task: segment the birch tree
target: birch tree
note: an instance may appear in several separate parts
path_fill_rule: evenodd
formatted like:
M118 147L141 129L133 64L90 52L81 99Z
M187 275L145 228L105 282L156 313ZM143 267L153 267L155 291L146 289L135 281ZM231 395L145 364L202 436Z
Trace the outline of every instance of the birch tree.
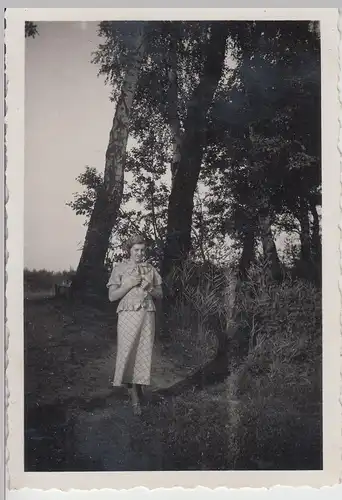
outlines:
M136 87L145 49L145 23L130 24L130 29L126 51L126 65L119 96L117 102L105 157L105 165L103 183L99 190L89 222L79 264L73 282L73 290L85 292L96 290L103 284L104 262L107 251L112 230L118 216L123 194L125 163L130 120Z

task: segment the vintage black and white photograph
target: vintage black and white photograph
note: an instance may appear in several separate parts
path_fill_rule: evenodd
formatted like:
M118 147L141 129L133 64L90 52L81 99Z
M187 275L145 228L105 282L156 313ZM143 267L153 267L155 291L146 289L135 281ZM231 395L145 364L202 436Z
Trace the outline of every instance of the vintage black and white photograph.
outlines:
M25 50L23 334L24 424L24 471L31 472L218 471L322 471L324 467L323 398L323 324L322 285L324 281L322 177L322 32L320 19L258 19L136 20L26 20L23 25Z

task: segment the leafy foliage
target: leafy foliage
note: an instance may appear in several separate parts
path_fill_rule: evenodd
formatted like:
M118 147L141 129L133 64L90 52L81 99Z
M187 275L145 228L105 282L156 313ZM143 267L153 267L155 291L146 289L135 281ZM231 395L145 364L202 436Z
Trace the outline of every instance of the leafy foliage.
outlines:
M202 179L211 190L212 196L208 198L206 207L218 232L229 234L241 248L248 239L248 234L252 232L254 238L260 238L259 214L267 213L274 228L285 231L296 231L303 200L312 200L315 205L320 204L320 108L319 104L320 94L319 36L310 23L249 23L240 25L234 36L233 49L237 62L230 89L219 88L212 110L208 146L202 172Z
M73 276L74 272L71 268L69 271L54 272L44 269L36 270L24 269L24 285L25 291L30 292L38 292L51 290L55 284L62 284L62 282L69 281Z
M320 143L320 43L318 25L310 22L258 22L230 22L224 73L217 87L209 114L206 148L194 201L192 224L192 258L196 261L227 262L246 251L252 259L263 237L259 221L260 214L268 214L274 235L286 234L293 239L302 233L303 211L309 213L310 238L318 233L311 221L312 208L321 204ZM175 109L182 133L191 96L203 71L203 51L210 32L210 22L151 22L148 29L147 48L139 79L130 126L131 137L136 141L127 155L124 200L111 242L110 258L120 258L121 236L140 229L151 244L151 256L157 264L162 259L166 230L168 200L171 188L171 171L173 148L173 134L170 125L170 110ZM116 99L120 89L135 25L131 22L102 22L98 29L103 40L93 58L112 89L112 100ZM70 204L79 214L90 214L99 180L93 179L89 177L79 179L86 189L82 196L76 194L77 204ZM172 94L170 74L175 69L177 95ZM248 265L249 257L243 265Z
M25 38L30 37L35 38L36 35L38 35L38 30L37 26L34 22L30 21L26 21L25 24Z
M320 151L320 90L319 29L313 22L229 22L230 33L226 49L225 71L217 86L207 117L205 149L192 214L192 252L164 285L173 289L180 286L171 310L171 338L162 343L168 358L193 372L217 357L222 333L235 326L238 345L245 348L245 357L226 359L224 383L195 393L190 392L173 397L172 416L167 402L148 407L137 436L138 445L150 444L152 454L162 450L163 469L317 469L321 467L321 354L322 344L321 291L317 285L299 277L298 261L303 262L303 248L308 236L310 251L319 244L319 218L316 208L321 204ZM210 24L201 22L157 22L148 27L147 48L139 78L130 130L135 146L127 153L124 197L108 251L106 265L122 258L122 240L139 229L149 242L149 259L158 266L162 257L168 212L168 201L172 187L173 134L169 112L176 109L182 133L188 114L189 102L203 71L203 55L210 33ZM93 58L113 89L112 99L116 101L125 71L134 23L100 23L100 34L105 40ZM265 255L260 258L261 246L265 239L262 229L262 217L269 221L269 236L285 233L287 240L282 256L282 281L269 280ZM78 179L83 189L69 205L88 222L103 181L96 169L88 167ZM246 254L244 280L236 280L239 254ZM177 95L171 94L171 74L176 67Z

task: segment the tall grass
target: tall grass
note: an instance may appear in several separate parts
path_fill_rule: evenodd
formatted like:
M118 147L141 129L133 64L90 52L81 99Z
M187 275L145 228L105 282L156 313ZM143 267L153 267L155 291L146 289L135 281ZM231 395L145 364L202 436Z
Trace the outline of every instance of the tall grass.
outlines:
M170 347L174 352L175 361L188 364L195 368L204 364L214 357L218 346L218 334L225 330L227 321L227 306L228 274L211 264L197 264L187 260L180 270L175 271L169 278L167 285L173 288L177 287L181 291L176 298L172 308L169 320L170 342Z
M285 276L281 283L269 280L262 266L256 265L250 269L247 279L236 292L233 321L240 322L247 346L246 355L221 385L195 393L191 392L175 397L172 424L163 428L161 439L165 441L165 451L169 468L303 469L319 469L321 465L322 434L321 429L321 368L322 326L320 289L304 280ZM205 271L187 270L183 275L183 293L177 302L178 314L174 316L175 337L196 353L196 362L202 362L215 353L215 343L208 339L216 338L213 330L212 313L220 317L216 324L221 324L225 316L232 317L232 302L223 300L227 281L227 273L221 272L221 277L214 278ZM161 408L159 417L161 421L167 418L166 410ZM186 322L188 330L186 336L182 333ZM189 318L192 314L192 328Z
M253 461L259 468L273 463L283 464L287 461L298 468L315 462L319 467L321 444L322 335L321 291L309 282L288 276L280 283L268 282L258 268L252 268L244 288L237 297L237 305L246 321L246 325L250 332L249 353L227 382L228 395L239 402L235 410L235 425L232 429L238 440L240 449L249 450L249 460Z

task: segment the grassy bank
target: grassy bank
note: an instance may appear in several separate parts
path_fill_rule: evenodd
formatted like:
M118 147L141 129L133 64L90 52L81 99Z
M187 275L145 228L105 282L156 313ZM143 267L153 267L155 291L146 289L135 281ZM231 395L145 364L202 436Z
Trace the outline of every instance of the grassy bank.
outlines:
M201 469L317 469L321 467L321 294L317 288L303 280L286 278L281 284L270 283L255 271L236 297L237 309L233 318L246 333L247 355L238 363L230 359L229 374L224 382L198 391L188 390L164 400L153 399L145 408L142 418L133 418L129 407L111 393L109 384L115 364L115 309L108 303L101 308L89 305L53 299L25 302L25 389L28 407L60 404L78 422L73 440L80 449L73 449L73 453L83 454L83 464L89 455L105 470L115 467L140 469L183 470ZM166 341L157 338L152 378L154 390L171 385L199 368L215 355L217 344L214 328L218 321L204 315L205 307L194 307L188 300L178 304L174 315L173 336ZM207 304L220 296L220 287L215 289L206 284ZM82 409L75 404L70 410L70 400L88 401L90 406ZM116 453L121 459L114 466L110 442L116 443Z

